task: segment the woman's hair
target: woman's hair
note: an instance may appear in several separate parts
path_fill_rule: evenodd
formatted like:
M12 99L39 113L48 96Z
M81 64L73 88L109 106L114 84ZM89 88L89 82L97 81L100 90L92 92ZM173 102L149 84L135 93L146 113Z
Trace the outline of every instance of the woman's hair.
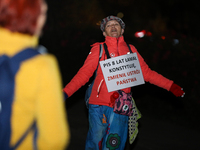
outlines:
M13 32L18 32L26 34L33 35L36 29L37 21L41 11L41 4L42 0L0 0L0 26L8 29Z

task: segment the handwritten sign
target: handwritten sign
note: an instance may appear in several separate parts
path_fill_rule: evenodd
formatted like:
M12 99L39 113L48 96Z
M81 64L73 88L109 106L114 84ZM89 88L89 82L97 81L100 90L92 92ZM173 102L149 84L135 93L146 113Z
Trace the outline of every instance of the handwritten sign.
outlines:
M142 72L139 61L137 55L137 53L133 53L125 55L124 55L100 61L100 64L104 77L108 91L109 92L118 90L143 84L145 83L144 80L142 73Z

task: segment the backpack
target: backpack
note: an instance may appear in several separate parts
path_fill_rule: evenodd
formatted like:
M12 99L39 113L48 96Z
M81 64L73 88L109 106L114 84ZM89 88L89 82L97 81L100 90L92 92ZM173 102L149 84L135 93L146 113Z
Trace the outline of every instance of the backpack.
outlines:
M92 82L88 87L86 91L85 96L86 107L88 108L89 104L89 100L92 90L92 89L95 79L97 72L97 71L99 64L98 62L97 68L95 71L95 76ZM102 44L100 44L100 49L99 58L99 62L102 56L103 51L103 47L104 45L105 54L106 52L107 59L108 59L112 58L110 57L106 43L105 42L102 47ZM128 43L127 45L129 49L130 53L132 53L132 51Z
M36 125L35 120L31 125L24 134L15 145L16 146L10 147L9 144L10 146L11 128L11 124L10 120L12 112L12 105L15 93L14 94L15 84L15 76L18 71L20 67L21 62L35 56L39 54L40 53L36 50L32 48L28 48L18 53L12 57L11 58L6 55L1 55L0 58L0 150L13 150L17 148L29 132L32 129L36 127Z
M95 76L93 81L92 82L88 87L86 91L85 96L86 107L89 108L88 105L89 107L89 100L91 93L92 89L95 79L97 72L97 71L99 64L98 62L97 68L95 71ZM103 52L103 48L101 43L100 45L100 49L99 58L99 62L100 60Z

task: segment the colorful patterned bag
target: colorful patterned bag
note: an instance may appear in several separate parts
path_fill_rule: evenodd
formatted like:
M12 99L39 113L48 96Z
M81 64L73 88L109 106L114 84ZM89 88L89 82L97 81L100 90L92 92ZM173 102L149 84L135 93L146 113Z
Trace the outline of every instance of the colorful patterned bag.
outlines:
M133 102L131 94L129 92L128 94L123 91L119 90L118 89L119 97L115 100L114 109L113 111L118 114L130 116L134 115L133 114Z

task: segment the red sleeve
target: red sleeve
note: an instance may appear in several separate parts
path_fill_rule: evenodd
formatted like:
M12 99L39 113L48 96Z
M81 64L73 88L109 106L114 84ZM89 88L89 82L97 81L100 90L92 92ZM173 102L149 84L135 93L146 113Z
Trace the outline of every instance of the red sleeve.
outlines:
M68 96L69 97L73 94L80 88L88 82L90 78L93 74L97 67L99 59L99 44L97 43L98 44L94 44L92 48L83 65L79 70L75 76L72 79L65 87L63 90Z
M166 78L160 74L159 74L156 72L152 70L151 70L142 57L138 52L134 46L132 45L131 44L131 48L133 52L136 52L139 60L143 75L144 79L146 82L150 82L152 84L156 85L169 91L170 88L173 82L173 81Z

